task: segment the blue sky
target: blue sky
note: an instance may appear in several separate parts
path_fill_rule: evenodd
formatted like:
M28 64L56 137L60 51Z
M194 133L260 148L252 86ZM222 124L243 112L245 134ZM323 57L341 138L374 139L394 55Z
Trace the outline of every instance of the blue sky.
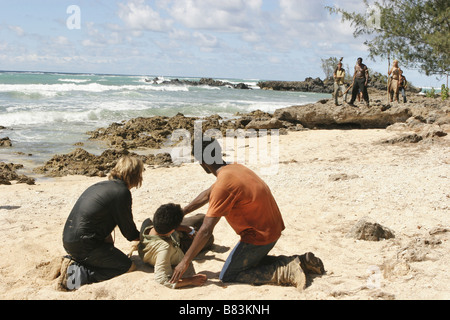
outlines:
M325 78L321 66L321 59L344 56L344 66L353 67L357 58L361 56L370 69L383 73L387 72L387 61L371 61L361 38L354 39L350 25L341 23L340 17L330 14L324 9L324 5L336 5L351 11L366 11L361 0L147 0L39 0L0 0L0 70L43 71L153 75L284 80L303 80L308 76ZM415 71L406 69L405 76L417 86L440 86L444 81L422 75ZM79 13L68 10L73 5L77 6Z

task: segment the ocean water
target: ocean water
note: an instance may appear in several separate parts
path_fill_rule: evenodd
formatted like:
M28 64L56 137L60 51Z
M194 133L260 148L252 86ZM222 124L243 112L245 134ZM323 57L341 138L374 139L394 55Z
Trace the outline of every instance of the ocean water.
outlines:
M65 154L77 148L74 144L78 142L84 143L83 148L95 154L100 154L104 147L98 143L88 141L87 131L107 126L114 122L119 122L137 117L149 117L157 115L172 116L181 113L187 116L201 117L217 114L228 119L238 112L244 113L259 110L273 112L279 108L315 102L330 95L298 92L284 92L260 90L257 86L259 79L215 79L237 84L242 82L250 86L253 90L243 90L226 87L194 86L183 86L148 83L146 79L153 80L156 76L46 73L30 72L0 72L0 125L7 129L0 129L0 138L9 137L13 143L13 148L0 148L0 161L7 162L21 163L31 170L35 166L41 165L55 154ZM173 79L200 80L197 78L159 77L160 81Z

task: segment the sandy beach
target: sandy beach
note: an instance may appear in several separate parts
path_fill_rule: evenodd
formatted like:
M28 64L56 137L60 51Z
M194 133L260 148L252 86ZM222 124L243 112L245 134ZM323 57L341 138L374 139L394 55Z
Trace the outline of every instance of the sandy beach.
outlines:
M14 184L9 186L0 185L2 200L0 204L0 256L0 299L126 300L130 299L163 300L282 300L434 299L445 300L450 298L450 276L448 270L450 263L450 137L441 137L437 142L386 144L380 142L397 136L398 132L387 129L363 130L307 130L281 135L278 173L274 175L261 175L273 192L285 220L286 229L271 254L276 255L302 254L311 251L323 260L327 272L324 276L308 277L306 289L301 293L292 287L229 284L225 286L217 279L225 260L239 239L223 218L215 229L215 245L213 250L199 256L194 262L195 271L208 275L208 282L202 287L171 290L154 282L152 268L141 263L136 252L132 258L138 266L138 270L106 282L85 286L75 292L63 292L56 290L56 281L48 278L53 259L65 254L61 240L63 227L69 213L80 194L89 186L104 179L72 176L37 181L35 185ZM134 219L138 228L162 204L173 202L185 205L215 181L214 176L207 175L197 163L187 163L179 167L163 168L147 167L142 188L132 190ZM392 230L396 238L378 241L357 240L348 236L353 226L364 217ZM116 246L125 252L129 251L130 245L116 228L115 235ZM206 206L195 213L206 212ZM258 173L258 167L248 165Z

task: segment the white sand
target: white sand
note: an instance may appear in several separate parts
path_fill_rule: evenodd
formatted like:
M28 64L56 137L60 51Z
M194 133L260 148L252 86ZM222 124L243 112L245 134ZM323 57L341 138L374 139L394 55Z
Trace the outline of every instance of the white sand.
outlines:
M262 176L272 190L281 210L287 227L271 254L300 254L311 251L323 260L328 274L308 279L308 286L302 293L293 288L268 285L258 287L242 284L222 285L218 279L223 263L239 238L222 218L215 230L216 248L194 262L196 271L207 274L209 279L203 287L171 290L154 282L152 269L140 263L136 252L133 258L139 266L139 270L102 283L85 286L75 292L62 292L55 290L55 283L42 277L52 259L65 254L61 240L64 223L76 200L87 187L103 179L76 176L40 181L34 186L23 185L1 186L0 221L0 299L189 299L236 300L259 299L285 300L308 299L450 299L450 257L449 232L428 233L436 227L450 228L450 137L439 138L442 142L401 145L378 144L383 139L396 136L396 132L385 130L299 131L280 137L280 163L277 175ZM180 168L147 168L143 187L133 191L133 211L137 227L163 203L173 202L185 205L214 181L214 176L207 175L198 164L184 164ZM357 240L345 236L362 217L368 217L395 232L395 239L373 242ZM128 253L129 245L117 229L115 233L117 247ZM329 177L336 174L347 174L351 179L332 181ZM206 212L206 207L197 212Z

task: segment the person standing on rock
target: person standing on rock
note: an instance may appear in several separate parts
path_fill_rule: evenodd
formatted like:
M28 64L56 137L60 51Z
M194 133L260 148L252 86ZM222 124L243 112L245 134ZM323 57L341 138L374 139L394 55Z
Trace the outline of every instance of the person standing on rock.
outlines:
M139 188L142 184L143 162L136 157L125 156L120 159L109 175L109 180L98 183L90 187L83 193L75 204L66 222L63 232L63 245L69 256L64 257L59 282L61 289L72 290L79 289L81 285L105 281L125 273L135 270L135 266L129 257L114 246L114 241L111 234L117 226L126 239L133 242L133 247L137 247L140 234L133 220L132 211L132 198L130 190L135 187Z
M399 91L399 93L401 93L402 94L403 102L404 103L408 102L407 101L406 92L408 82L407 82L406 78L403 74L403 72L404 71L400 70Z
M344 96L344 100L346 103L346 90L344 82L345 78L345 69L342 68L342 62L340 61L337 66L335 70L333 75L334 81L334 91L335 105L338 106L338 101L339 93L342 93Z
M394 97L397 102L399 102L399 92L401 76L401 70L399 67L399 62L398 60L394 60L391 68L388 73L391 78L389 84L389 90L390 102L393 102Z
M221 272L219 278L223 282L234 282L254 284L274 284L295 286L299 291L305 287L306 281L304 270L309 270L316 266L316 273L322 274L324 271L322 262L311 253L300 256L288 256L269 257L268 253L275 245L285 227L279 208L268 186L251 170L240 164L228 164L223 161L221 148L217 140L197 142L202 144L200 152L194 149L194 155L206 172L217 177L216 182L208 189L200 194L188 205L182 210L187 214L196 210L209 203L209 207L205 218L192 244L182 260L174 270L170 283L176 283L186 271L193 259L208 241L221 217L225 217L228 223L240 237L240 240L227 259Z
M355 72L353 77L353 81L352 98L348 105L355 107L354 103L360 91L361 91L367 107L369 107L369 97L367 89L369 78L369 74L368 67L362 63L363 59L358 57L357 62L355 68Z

